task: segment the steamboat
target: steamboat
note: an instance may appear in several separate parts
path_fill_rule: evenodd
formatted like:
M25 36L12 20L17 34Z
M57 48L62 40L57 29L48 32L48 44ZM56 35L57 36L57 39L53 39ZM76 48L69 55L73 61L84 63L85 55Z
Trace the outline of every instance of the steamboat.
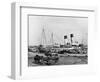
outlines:
M70 43L68 40L68 36L66 35L63 36L64 41L63 42L65 43L60 44L62 43L58 44L59 43L55 42L54 37L54 33L51 33L51 44L47 44L46 36L45 34L45 30L43 27L42 32L41 41L40 45L34 46L28 46L28 58L30 58L33 60L31 61L33 64L40 65L58 65L58 63L61 57L80 57L78 58L82 57L85 58L83 57L87 57L87 45L83 44L84 43L79 44L78 41L73 41L74 34L70 34Z

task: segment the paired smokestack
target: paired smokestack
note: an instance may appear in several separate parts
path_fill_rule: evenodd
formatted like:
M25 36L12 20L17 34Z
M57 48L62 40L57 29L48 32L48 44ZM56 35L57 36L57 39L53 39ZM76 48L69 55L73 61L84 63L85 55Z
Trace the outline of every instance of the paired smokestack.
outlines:
M64 37L64 43L65 45L68 41L68 38L66 34ZM73 39L72 39L74 36L74 34L70 34L71 45L73 43Z

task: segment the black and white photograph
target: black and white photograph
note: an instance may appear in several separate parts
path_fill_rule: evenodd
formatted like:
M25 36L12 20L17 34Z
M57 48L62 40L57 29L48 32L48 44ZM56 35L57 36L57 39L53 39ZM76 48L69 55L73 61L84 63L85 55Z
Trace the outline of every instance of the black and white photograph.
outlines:
M28 16L28 50L28 67L41 66L45 66L62 65L75 65L84 64L88 64L88 17L69 16L65 16L47 15L35 15L31 14L29 15Z

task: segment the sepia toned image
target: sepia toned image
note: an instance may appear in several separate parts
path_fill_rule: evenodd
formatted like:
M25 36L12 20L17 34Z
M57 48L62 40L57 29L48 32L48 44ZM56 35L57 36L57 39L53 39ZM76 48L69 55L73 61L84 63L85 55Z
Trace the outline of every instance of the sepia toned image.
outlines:
M84 64L88 64L88 17L84 17L66 16L62 16L44 15L28 15L28 65L29 67L36 66L45 66L62 65L73 65Z

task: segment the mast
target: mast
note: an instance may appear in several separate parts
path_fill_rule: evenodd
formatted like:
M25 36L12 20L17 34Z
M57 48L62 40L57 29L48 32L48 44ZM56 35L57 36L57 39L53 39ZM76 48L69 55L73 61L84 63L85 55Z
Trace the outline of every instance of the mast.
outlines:
M42 32L41 41L41 45L46 45L47 43L45 32L45 29L43 27Z
M51 41L53 47L54 44L53 33L52 31L51 36Z

